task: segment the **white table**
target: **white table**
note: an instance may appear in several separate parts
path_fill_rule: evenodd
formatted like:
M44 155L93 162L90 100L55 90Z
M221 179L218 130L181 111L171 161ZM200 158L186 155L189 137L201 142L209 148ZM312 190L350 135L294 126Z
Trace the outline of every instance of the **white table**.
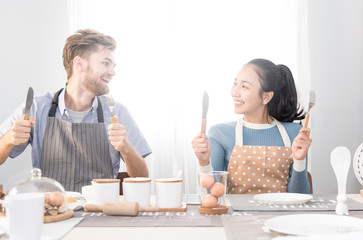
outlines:
M96 227L76 227L69 232L62 240L78 240L82 239L93 240L123 239L138 240L172 240L170 239L177 240L223 240L227 239L225 232L223 227Z

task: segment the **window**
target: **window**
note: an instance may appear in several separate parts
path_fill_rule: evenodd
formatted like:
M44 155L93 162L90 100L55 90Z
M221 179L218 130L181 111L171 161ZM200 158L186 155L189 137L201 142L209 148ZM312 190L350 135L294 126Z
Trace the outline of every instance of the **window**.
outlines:
M81 28L92 28L114 37L118 44L115 55L117 64L115 76L111 84L111 91L115 99L125 104L130 110L153 150L153 154L147 158L151 178L174 177L182 171L184 180L185 193L196 193L196 160L191 145L192 138L200 131L203 92L208 91L210 100L207 126L220 122L233 121L239 118L233 111L230 90L238 70L251 59L264 58L290 66L298 86L302 85L298 75L302 72L301 59L306 59L306 55L301 55L303 45L301 15L298 11L303 5L301 1L280 0L276 1L264 0L249 1L233 0L229 1L203 0L158 0L154 1L140 0L130 1L104 0L100 1L92 0L81 1L77 0L69 0L70 18L72 33Z

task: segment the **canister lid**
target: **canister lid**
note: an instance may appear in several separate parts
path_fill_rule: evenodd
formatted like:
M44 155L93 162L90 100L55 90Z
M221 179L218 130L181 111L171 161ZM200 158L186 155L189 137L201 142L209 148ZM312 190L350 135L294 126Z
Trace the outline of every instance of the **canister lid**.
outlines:
M184 181L182 179L172 178L159 178L161 179L156 179L155 182L162 183L173 183L180 182Z
M93 179L92 182L101 183L111 183L120 182L120 179Z
M151 182L151 178L137 177L133 178L132 177L128 178L125 178L124 177L123 182L130 183L140 183Z

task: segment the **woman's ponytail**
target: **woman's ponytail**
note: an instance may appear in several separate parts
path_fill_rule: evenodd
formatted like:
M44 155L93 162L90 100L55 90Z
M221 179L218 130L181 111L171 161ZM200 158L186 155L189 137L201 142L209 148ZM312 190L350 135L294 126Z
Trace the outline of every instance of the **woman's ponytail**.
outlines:
M297 99L297 94L295 85L293 77L291 72L289 68L282 64L276 65L270 61L265 59L255 59L247 63L257 66L256 71L260 79L261 89L260 96L264 92L269 92L274 91L274 96L270 101L267 106L268 114L273 117L279 121L286 122L291 122L295 120L299 120L303 119L305 115L303 109L299 110L299 105Z

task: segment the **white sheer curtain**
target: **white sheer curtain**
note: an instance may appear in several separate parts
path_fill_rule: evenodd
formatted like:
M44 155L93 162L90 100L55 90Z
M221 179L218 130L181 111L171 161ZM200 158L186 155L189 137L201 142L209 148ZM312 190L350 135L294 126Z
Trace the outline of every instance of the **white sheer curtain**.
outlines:
M267 58L276 63L283 63L290 67L295 76L298 87L302 81L298 67L306 56L302 56L301 29L304 23L300 21L305 14L301 11L304 1L279 0L230 1L202 0L157 0L153 1L143 0L124 1L110 0L69 0L71 33L81 28L92 28L112 36L117 40L118 46L116 50L117 74L111 84L113 97L128 107L152 148L153 152L147 159L150 175L153 179L163 177L175 177L181 170L184 179L185 193L193 193L197 191L196 182L196 159L191 147L191 139L200 131L202 96L204 90L209 93L210 101L207 126L220 122L235 120L240 117L234 114L230 94L230 90L237 72L245 63L254 58Z

